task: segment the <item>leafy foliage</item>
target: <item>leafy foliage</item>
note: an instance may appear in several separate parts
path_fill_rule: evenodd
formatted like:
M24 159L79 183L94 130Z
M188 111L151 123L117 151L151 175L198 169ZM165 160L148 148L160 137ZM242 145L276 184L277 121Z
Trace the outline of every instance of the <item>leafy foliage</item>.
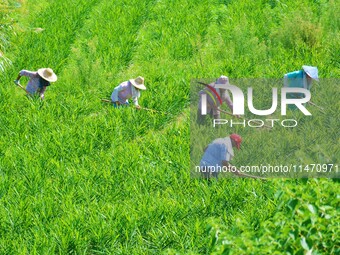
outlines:
M160 254L208 254L213 252L248 253L253 249L259 253L262 248L278 253L285 249L292 253L304 252L334 253L338 251L338 244L334 238L338 227L338 182L331 180L296 180L292 181L272 180L265 182L243 179L224 179L208 182L190 177L189 164L190 145L189 112L189 89L191 78L213 78L225 73L231 78L258 77L280 78L287 72L300 69L302 64L318 65L321 77L334 78L313 88L313 101L328 110L325 116L313 108L313 120L307 120L296 114L302 124L295 130L274 130L270 132L236 129L246 138L241 150L236 153L235 165L290 159L300 163L325 161L336 164L339 157L339 103L336 96L339 92L336 79L339 75L339 19L329 17L338 17L339 1L196 1L192 0L158 1L31 0L22 2L15 40L7 49L14 64L2 76L0 90L0 254ZM139 75L145 76L147 89L141 93L140 105L164 112L160 113L129 108L119 110L100 102L100 98L109 97L114 87L123 81ZM32 100L23 96L23 92L14 86L13 81L21 69L35 70L42 67L51 67L58 74L58 81L48 88L45 101ZM202 147L210 141L202 141ZM298 13L301 8L306 14Z
M290 190L284 185L281 182L275 195L275 202L276 206L274 215L257 226L251 225L244 217L237 217L235 226L230 230L224 225L220 225L214 222L209 223L208 233L209 232L211 247L211 254L262 254L266 253L281 254L277 251L283 251L287 254L338 254L340 251L340 243L337 237L339 234L339 195L336 187L323 179L313 179L297 185L292 181L285 181L291 184Z

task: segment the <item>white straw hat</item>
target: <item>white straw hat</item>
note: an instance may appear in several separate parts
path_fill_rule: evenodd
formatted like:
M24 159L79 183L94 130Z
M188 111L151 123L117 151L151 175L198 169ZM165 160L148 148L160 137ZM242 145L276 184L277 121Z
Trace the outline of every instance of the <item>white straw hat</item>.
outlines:
M144 78L141 76L136 77L138 78L132 79L129 80L133 86L141 90L146 90L146 88L144 84Z
M38 70L38 74L45 80L49 82L53 82L57 81L57 76L53 71L51 68L42 68Z
M317 67L303 65L302 67L303 69L307 74L309 76L313 79L317 81L319 81L318 76L318 71Z

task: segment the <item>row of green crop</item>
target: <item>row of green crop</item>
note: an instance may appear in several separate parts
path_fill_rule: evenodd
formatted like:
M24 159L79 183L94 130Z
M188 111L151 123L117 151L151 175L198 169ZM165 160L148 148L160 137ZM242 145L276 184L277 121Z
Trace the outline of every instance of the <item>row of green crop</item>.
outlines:
M10 44L10 39L9 39L14 32L13 30L14 18L13 18L15 10L15 5L13 1L3 0L0 4L0 58L0 77L2 76L6 69L7 68L11 65L11 60L7 57L7 53L6 51Z
M201 77L208 78L212 74L216 77L222 73L229 75L231 83L243 89L247 103L247 87L253 87L255 108L264 109L271 107L272 87L277 87L279 91L283 84L283 80L269 80L268 77L282 77L285 73L295 70L299 70L303 64L316 65L319 69L320 77L328 77L337 76L338 68L334 56L338 50L338 23L328 15L340 7L336 1L329 1L314 3L310 1L282 3L275 1L261 3L250 1L223 3L214 6L211 18L214 20L207 30L207 39L199 53L196 62L196 68L201 71ZM195 123L196 113L196 104L192 108L192 119L191 132L193 139L198 145L192 144L195 165L199 162L203 150L209 142L218 136L216 132L221 136L223 132L227 133L236 132L242 135L244 139L242 152L237 154L234 161L235 165L260 165L264 162L282 164L336 163L340 153L337 144L339 124L335 122L339 117L340 106L336 97L331 95L339 94L338 83L337 79L323 79L318 83L314 83L312 90L312 101L325 110L307 104L308 110L312 113L312 117L307 117L296 111L288 110L288 116L280 116L280 105L276 112L269 116L259 116L251 115L246 107L246 119L262 119L267 125L271 123L264 119L279 119L272 129L243 128L240 124L230 127L230 120L242 124L242 120L221 113L222 118L226 118L229 122L218 129L211 131L211 123L208 128L196 127ZM295 119L299 122L296 128L283 128L280 123L283 119ZM235 79L237 76L249 79ZM257 79L262 76L268 79ZM212 134L204 136L207 132ZM253 79L248 77L258 77Z
M56 55L63 65L55 69L59 77L58 83L49 88L49 99L42 103L19 97L21 91L14 95L15 100L2 103L8 114L3 120L6 124L1 128L4 134L11 134L6 140L2 140L1 153L4 157L1 163L1 168L4 175L3 184L4 196L2 202L6 210L2 211L4 221L1 229L18 241L9 242L4 237L2 244L2 251L9 253L13 251L35 253L98 251L107 252L153 250L162 248L162 242L153 233L154 229L160 228L159 217L167 217L170 223L178 213L170 207L162 207L163 198L156 196L154 201L142 199L144 193L137 187L143 185L135 179L151 183L144 188L148 193L159 188L159 171L154 172L154 177L137 165L140 160L149 170L150 159L143 158L144 150L137 142L133 147L125 141L136 138L142 133L148 132L147 127L163 125L157 116L141 112L135 113L130 108L119 112L104 108L99 102L102 88L100 84L108 84L105 75L115 75L118 70L122 70L131 63L128 55L135 47L135 34L144 18L144 13L148 13L147 4L144 9L135 1L121 4L103 2L92 10L90 16L75 43L71 40L62 42L59 53L51 49L45 52L46 56L52 58ZM46 35L45 30L38 34L32 34L27 43L34 41L37 48L46 48L55 42L47 39L39 41L34 37ZM164 154L177 164L186 161L186 154L170 155ZM47 60L43 64L36 58L29 58L30 65L44 64L55 65ZM156 144L167 138L162 138L150 147L149 158L155 153L154 146L160 146L163 151L163 146ZM61 37L72 34L69 28L74 23L67 23ZM147 218L150 203L157 205ZM45 27L45 23L33 22L34 26ZM133 236L134 232L141 232L136 240ZM98 34L91 39L88 31ZM162 170L168 162L162 163L158 158ZM180 243L181 235L172 237ZM67 60L63 61L63 57L68 57L68 50L71 54ZM34 48L30 49L29 54L34 54ZM161 216L165 210L169 216ZM55 36L59 37L57 31L52 31ZM52 11L61 12L59 7ZM173 179L169 174L164 178ZM71 7L65 14L73 11ZM161 184L168 187L169 182ZM108 20L112 21L112 28L109 24ZM108 88L112 90L111 81ZM46 22L50 19L41 19Z
M1 102L1 138L0 142L1 198L1 253L107 253L124 254L159 253L163 250L169 253L208 253L227 244L218 241L211 243L210 237L217 232L206 232L207 218L220 221L229 228L222 235L238 234L235 222L238 217L247 222L249 234L253 234L250 229L266 229L260 222L275 215L274 193L278 186L285 191L294 187L295 183L282 184L278 181L259 182L255 180L222 179L208 183L198 179L191 179L189 168L189 110L175 118L188 104L190 78L216 77L223 73L231 77L252 76L277 76L296 68L316 54L313 50L299 55L300 63L292 64L297 52L268 44L277 35L277 44L281 44L279 36L271 26L288 22L289 18L281 19L277 14L282 12L289 13L297 6L307 8L304 3L290 3L288 8L276 1L271 1L270 5L258 6L251 1L224 4L225 1L162 1L146 2L137 1L53 1L40 12L32 5L28 7L38 12L26 23L33 28L40 27L44 29L41 33L25 32L17 42L15 71L9 74L6 83L10 84L17 71L24 67L33 69L47 64L56 70L60 80L48 89L45 102L28 100L22 96L22 92L9 85L0 89L4 98ZM312 125L305 120L302 127L295 130L275 129L271 131L262 130L226 129L225 134L236 131L245 137L242 150L236 152L235 164L273 162L273 155L283 161L289 156L294 157L299 145L307 145L310 153L311 144L318 142L320 147L311 158L316 161L321 153L334 153L326 159L337 160L336 143L327 139L320 141L316 139L324 120L328 118L327 130L321 131L322 139L326 134L337 137L336 116L318 115ZM109 97L114 87L122 81L142 74L146 79L147 90L142 92L141 105L171 113L161 114L127 108L120 111L99 102L100 97ZM318 99L335 92L336 87L328 86L321 89ZM325 18L337 3L330 1L327 8L321 9L320 15ZM336 115L336 99L331 98L328 105ZM334 30L330 24L322 28L327 35ZM332 72L322 67L323 76L334 76ZM308 184L296 194L311 191ZM337 184L326 180L331 189L335 189ZM233 238L234 248L242 241ZM319 62L326 63L332 60L319 58ZM276 23L269 22L269 18L278 19ZM307 197L311 204L315 197ZM329 193L330 198L334 198L335 193ZM300 137L303 128L307 132ZM329 40L331 46L337 41ZM269 30L261 29L266 24ZM282 60L284 67L276 59ZM244 88L245 84L235 84Z
M319 66L320 77L337 77L339 73L339 62L336 55L339 50L339 23L337 17L337 13L340 7L338 1L300 1L283 3L278 1L261 2L251 1L221 3L214 6L214 11L211 18L215 21L208 29L207 35L209 39L202 50L201 62L205 64L205 70L208 76L218 70L226 72L232 77L240 77L244 78L253 77L282 77L284 73L297 69L306 64Z

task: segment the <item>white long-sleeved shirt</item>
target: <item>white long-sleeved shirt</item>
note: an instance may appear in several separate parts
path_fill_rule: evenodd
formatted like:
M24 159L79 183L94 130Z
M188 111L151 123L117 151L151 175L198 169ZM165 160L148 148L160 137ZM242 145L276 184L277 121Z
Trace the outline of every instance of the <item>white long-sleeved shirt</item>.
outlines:
M129 98L132 98L134 105L138 106L138 99L140 96L140 91L133 86L130 81L124 81L126 82L122 82L121 84L114 88L114 90L111 96L111 100L114 102L120 101L119 102L122 104L126 103Z

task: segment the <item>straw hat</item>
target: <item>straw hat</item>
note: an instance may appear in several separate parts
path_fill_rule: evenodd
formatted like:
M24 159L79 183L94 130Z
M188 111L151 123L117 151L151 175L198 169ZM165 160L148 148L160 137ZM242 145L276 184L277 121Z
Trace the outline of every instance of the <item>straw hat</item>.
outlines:
M303 65L302 67L303 69L307 74L309 76L313 79L317 81L319 81L318 76L318 71L317 67Z
M138 78L132 79L129 80L133 86L141 90L146 90L146 88L144 84L144 78L140 76L136 77Z
M45 80L49 82L53 82L57 81L57 76L53 71L51 68L42 68L38 70L38 74Z
M229 78L226 76L222 75L217 79L216 84L229 84Z

